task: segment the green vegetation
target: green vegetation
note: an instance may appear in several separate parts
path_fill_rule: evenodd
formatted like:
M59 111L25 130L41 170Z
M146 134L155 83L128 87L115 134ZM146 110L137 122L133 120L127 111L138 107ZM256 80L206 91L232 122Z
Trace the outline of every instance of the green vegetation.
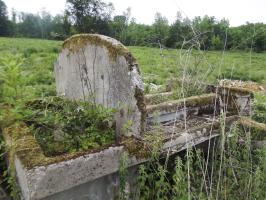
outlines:
M51 98L47 98L26 103L26 109L23 109L23 120L28 126L32 127L32 131L36 139L42 148L46 156L58 155L69 152L93 149L100 148L98 147L109 145L115 141L115 132L112 126L113 111L89 103L68 101L57 97L53 97Z
M68 101L55 97L55 83L53 73L53 65L63 42L32 39L10 38L0 38L0 122L1 130L13 124L8 130L15 131L20 130L22 135L28 138L28 134L23 135L23 128L19 124L26 124L32 139L34 135L42 149L26 152L30 155L23 158L28 167L57 162L66 158L65 153L71 154L70 158L80 151L97 149L114 142L114 130L112 126L112 111L87 103ZM170 162L163 162L159 158L158 150L161 144L160 132L155 133L153 138L147 139L152 149L151 162L140 167L139 185L141 189L134 195L140 195L141 199L216 199L216 195L221 199L263 199L266 190L264 181L266 177L265 149L257 150L251 145L250 137L252 133L243 133L242 129L237 126L232 131L234 137L230 138L225 137L220 139L218 148L209 155L189 149L183 157L175 159L175 165L171 167ZM206 51L165 50L155 48L130 46L129 49L137 59L146 84L162 85L171 77L183 80L183 86L191 90L188 94L194 94L199 85L203 82L214 82L219 78L227 78L256 81L262 84L266 83L266 73L265 69L266 55L261 53L249 53L237 51L230 52ZM255 95L255 108L253 118L259 122L265 123L265 96ZM125 154L121 160L120 175L121 196L125 199L127 198L125 181L127 162ZM141 151L140 143L129 141L126 145L132 154L137 152L142 156L147 156L147 151ZM5 169L1 162L6 153L2 138L0 138L0 167L6 171L5 175L9 174L11 169ZM14 179L7 176L6 180L15 196L18 192L14 184ZM25 144L17 144L17 148L25 149ZM223 136L224 130L220 129ZM194 83L193 88L190 83Z
M257 94L255 95L255 99L253 103L254 108L253 119L261 123L262 123L266 124L266 97L265 95Z
M258 149L251 148L250 133L241 131L243 130L238 126L235 126L231 133L233 137L226 136L221 128L221 137L216 142L216 148L211 147L208 151L203 151L199 149L189 148L179 157L171 157L170 161L164 159L160 159L159 154L155 154L151 161L141 166L139 170L139 181L137 193L142 200L147 200L151 199L160 200L199 199L197 200L214 199L232 199L236 200L251 199L264 199L266 195L265 191L266 187L265 181L266 169L265 165L266 159L266 148ZM155 144L158 144L158 140L154 136Z
M1 114L2 118L6 118L1 120L3 125L10 121L18 121L25 122L28 126L32 127L32 131L43 150L45 154L49 156L74 151L86 150L112 143L114 140L114 128L109 127L109 121L112 121L112 111L101 108L103 107L80 102L73 102L54 97L49 97L55 95L55 86L53 72L53 67L57 54L61 42L50 41L1 38L0 41L1 47L0 68L1 72L0 77L0 100L5 109L9 110L8 115L6 111ZM60 139L55 140L55 131L60 135ZM41 100L32 100L37 98Z
M68 153L70 157L76 152L88 151L98 149L112 144L115 140L114 128L112 124L113 111L102 108L103 107L86 103L63 100L55 96L55 82L53 72L53 65L63 42L26 39L20 39L0 38L0 145L0 165L1 171L0 184L4 181L6 188L15 200L19 192L15 183L15 175L12 163L9 163L8 169L4 164L4 158L15 156L13 152L23 150L27 155L26 157L22 152L21 159L26 167L31 167L42 164L53 163L66 158L57 156ZM15 140L11 149L7 150L3 141L3 133L7 134ZM22 143L17 141L21 139L26 141Z
M184 18L181 13L177 13L176 20L170 25L168 19L159 13L155 13L154 22L152 25L139 24L131 15L131 11L129 7L123 14L112 17L115 10L113 4L102 0L66 0L65 13L53 16L48 12L43 10L37 14L18 12L13 9L11 13L12 19L8 20L8 15L7 8L3 0L0 0L0 36L26 37L35 38L63 40L74 34L81 33L97 33L107 35L117 39L128 46L153 46L184 49L194 48L204 50L220 50L224 49L231 50L248 50L251 48L257 52L262 52L266 50L266 25L262 23L247 23L238 27L230 27L229 21L224 19L219 20L212 16L195 17L192 19Z
M166 80L172 77L182 77L185 69L186 78L198 78L193 81L209 81L213 82L220 78L237 79L245 81L250 80L261 83L266 83L266 70L265 72L266 54L254 53L255 52L249 53L238 51L226 51L224 54L219 51L194 51L190 52L177 50L165 50L161 51L157 48L141 47L129 47L129 49L136 58L139 63L142 74L146 83L164 84Z

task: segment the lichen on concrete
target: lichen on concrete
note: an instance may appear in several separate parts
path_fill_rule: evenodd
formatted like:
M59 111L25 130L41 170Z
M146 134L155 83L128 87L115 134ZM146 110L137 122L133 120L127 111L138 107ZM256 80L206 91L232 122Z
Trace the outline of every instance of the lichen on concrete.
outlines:
M249 118L245 117L241 117L238 122L244 129L246 133L246 131L250 131L251 135L251 139L254 140L264 140L266 137L266 124L260 123L257 122Z
M205 94L197 96L190 97L183 99L176 100L164 102L156 105L151 105L147 106L147 113L150 114L151 114L157 111L160 112L166 112L175 110L179 108L200 106L204 106L209 105L213 106L215 103L217 97L217 95L212 93L210 94Z
M145 101L147 105L152 105L162 103L169 100L173 100L174 99L176 95L172 92L163 92L165 93L161 93L149 94L145 95Z
M80 49L84 48L88 43L97 46L106 47L109 53L109 56L115 60L119 54L135 62L136 60L127 49L128 48L125 48L123 44L110 38L106 36L95 34L77 34L64 41L63 45L63 49L67 49L72 53L74 53L80 51Z

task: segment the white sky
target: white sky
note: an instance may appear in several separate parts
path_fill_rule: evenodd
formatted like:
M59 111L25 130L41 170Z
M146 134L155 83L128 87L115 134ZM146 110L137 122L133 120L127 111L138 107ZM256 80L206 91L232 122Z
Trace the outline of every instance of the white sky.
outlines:
M132 17L136 18L137 22L141 23L150 24L152 23L156 12L160 12L169 19L170 23L174 21L176 16L177 11L181 11L183 15L192 18L196 16L202 16L206 14L210 16L214 16L219 19L225 18L229 19L231 27L243 24L247 22L262 22L266 23L266 0L104 0L107 2L113 2L115 9L115 14L120 14L127 9L125 8L131 7ZM52 14L54 15L64 11L66 0L3 0L7 4L9 12L13 7L18 11L36 13L44 8Z

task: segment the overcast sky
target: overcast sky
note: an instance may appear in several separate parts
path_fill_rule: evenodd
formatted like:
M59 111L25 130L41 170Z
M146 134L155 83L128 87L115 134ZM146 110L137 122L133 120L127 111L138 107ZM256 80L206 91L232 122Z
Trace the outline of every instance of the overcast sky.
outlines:
M183 15L192 18L196 16L202 16L206 14L210 16L214 16L219 19L225 18L229 19L231 27L243 24L247 22L262 22L266 23L266 0L110 0L105 2L113 2L115 9L115 14L120 14L127 9L125 8L131 7L132 17L136 18L137 22L141 23L150 24L152 23L156 12L160 12L164 16L168 18L170 23L174 21L177 11L181 11ZM18 11L36 13L44 8L52 14L62 13L65 7L66 0L3 0L7 4L9 12L13 7Z

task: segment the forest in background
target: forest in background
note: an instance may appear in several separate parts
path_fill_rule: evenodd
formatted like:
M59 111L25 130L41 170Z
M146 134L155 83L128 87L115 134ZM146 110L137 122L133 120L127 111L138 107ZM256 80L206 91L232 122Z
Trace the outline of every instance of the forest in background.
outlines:
M196 43L201 50L248 50L252 49L257 52L261 52L266 51L266 24L262 23L249 23L236 27L230 27L229 21L225 19L219 20L212 16L197 17L190 19L183 17L181 13L177 11L176 20L170 25L168 19L156 12L153 24L149 25L141 24L136 22L135 18L131 16L131 11L129 7L122 15L113 15L115 9L113 3L107 3L101 0L67 0L66 7L64 13L53 16L48 12L43 10L36 14L15 11L13 8L9 15L7 7L4 2L0 0L0 36L37 38L59 40L63 40L74 34L81 33L97 33L106 35L115 38L128 46L161 46L169 48L187 48Z

